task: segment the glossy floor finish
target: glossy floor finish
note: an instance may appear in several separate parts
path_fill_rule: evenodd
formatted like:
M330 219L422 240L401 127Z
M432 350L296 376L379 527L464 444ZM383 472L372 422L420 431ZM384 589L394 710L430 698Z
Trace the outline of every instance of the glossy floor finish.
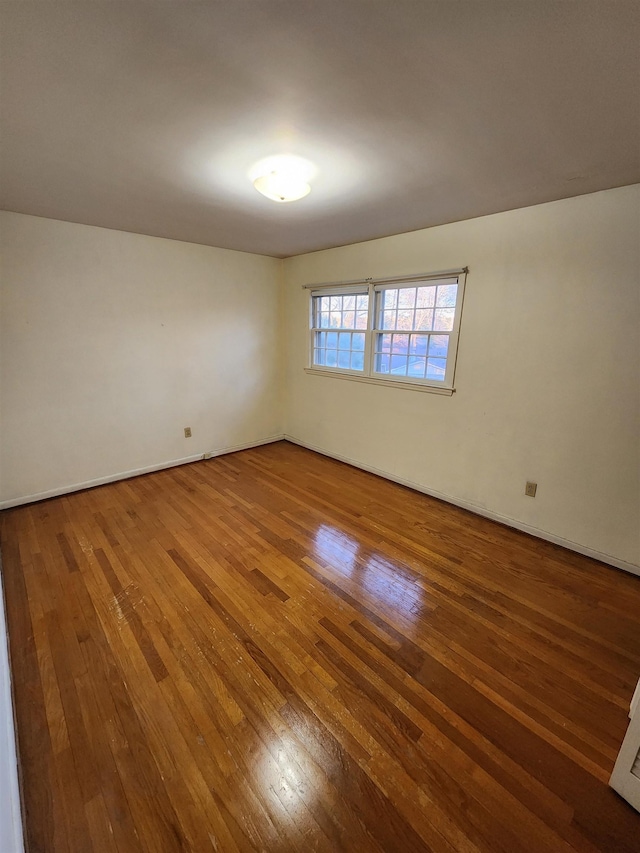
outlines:
M283 442L3 512L2 545L28 837L32 851L163 853L173 851L367 851L441 851L445 853L640 850L640 816L605 785L627 724L628 703L640 671L640 579Z

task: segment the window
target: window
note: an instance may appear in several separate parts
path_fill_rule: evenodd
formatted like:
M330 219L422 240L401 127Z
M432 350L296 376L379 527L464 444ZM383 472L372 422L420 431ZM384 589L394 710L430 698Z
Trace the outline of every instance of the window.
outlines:
M309 370L369 381L420 387L452 393L464 286L467 269L451 272L389 280L338 285L307 286L311 293L311 354Z

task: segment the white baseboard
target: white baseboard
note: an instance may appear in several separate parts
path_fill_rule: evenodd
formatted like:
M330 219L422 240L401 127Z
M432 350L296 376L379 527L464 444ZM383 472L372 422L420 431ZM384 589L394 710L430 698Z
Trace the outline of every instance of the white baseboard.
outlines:
M284 439L313 451L377 475L430 496L465 509L482 516L589 557L593 558L633 574L640 576L640 566L621 560L616 557L587 547L547 531L538 528L471 502L457 498L451 495L427 488L417 482L399 477L394 474L360 462L351 458L330 452L286 433Z
M213 457L283 440L285 436L282 434L251 442L230 446L140 468L53 489L0 502L0 510L22 505L50 498L55 497L141 475L167 469Z
M24 848L21 813L21 802L18 775L17 754L8 649L8 638L6 626L4 599L2 580L2 566L0 558L0 850L4 853L23 853Z

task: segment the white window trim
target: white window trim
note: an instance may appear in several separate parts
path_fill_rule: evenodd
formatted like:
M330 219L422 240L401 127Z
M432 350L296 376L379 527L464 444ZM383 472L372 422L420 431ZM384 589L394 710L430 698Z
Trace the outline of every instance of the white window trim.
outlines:
M640 695L640 680L631 703L630 715L631 719L611 776L609 784L637 810L640 811L640 708L637 703Z
M450 396L455 392L454 383L463 303L468 267L453 270L376 279L367 279L316 284L306 284L302 287L309 291L309 308L308 325L309 329L307 365L304 369L308 374L354 381ZM447 359L447 375L444 383L420 378L401 377L395 378L387 374L379 374L374 371L374 336L384 330L376 328L378 305L378 294L385 289L399 288L404 284L417 286L424 282L440 280L457 277L458 289L454 326L449 335L452 356ZM365 333L364 371L356 371L349 369L313 365L314 339L316 330L314 326L313 299L317 296L342 295L351 293L356 294L369 293L368 324Z

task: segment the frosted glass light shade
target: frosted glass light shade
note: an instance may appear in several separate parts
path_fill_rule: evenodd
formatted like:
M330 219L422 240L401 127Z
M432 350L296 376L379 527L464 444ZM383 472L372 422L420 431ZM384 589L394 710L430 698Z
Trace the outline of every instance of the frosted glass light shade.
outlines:
M312 190L309 181L315 172L315 166L302 158L289 155L282 155L275 157L271 157L255 165L251 171L251 176L255 189L268 198L279 203L291 202L303 198Z
M288 202L300 199L308 194L311 189L310 185L303 180L273 171L254 180L254 185L257 190L268 198L278 202Z

